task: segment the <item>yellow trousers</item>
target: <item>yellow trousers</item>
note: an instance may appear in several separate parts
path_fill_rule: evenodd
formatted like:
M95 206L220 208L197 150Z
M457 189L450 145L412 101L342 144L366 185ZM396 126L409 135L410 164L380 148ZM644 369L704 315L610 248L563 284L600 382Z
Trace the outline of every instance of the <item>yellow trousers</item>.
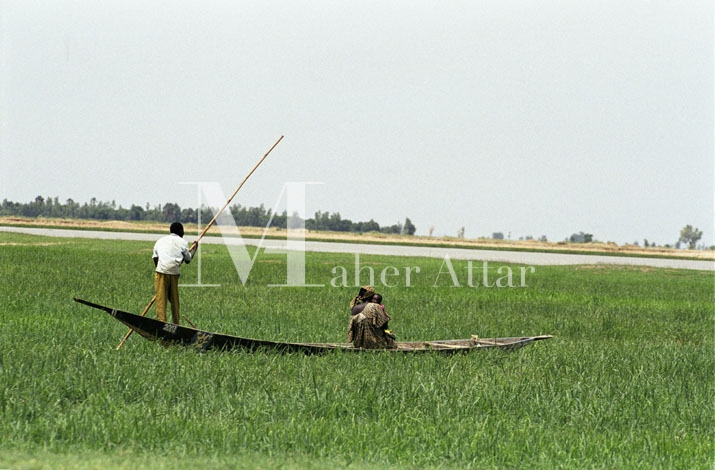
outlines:
M166 323L166 306L168 300L171 304L172 319L174 324L180 324L180 307L178 287L179 276L155 272L154 284L156 296L155 304L157 319Z

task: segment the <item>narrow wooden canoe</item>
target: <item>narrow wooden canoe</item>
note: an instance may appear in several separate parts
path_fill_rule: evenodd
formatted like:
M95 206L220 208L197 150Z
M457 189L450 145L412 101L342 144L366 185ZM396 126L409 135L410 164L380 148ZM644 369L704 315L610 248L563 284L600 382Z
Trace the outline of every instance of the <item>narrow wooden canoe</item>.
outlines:
M526 337L482 338L428 341L419 341L397 342L397 349L373 350L355 348L349 343L307 343L281 342L248 338L209 332L185 326L168 323L75 298L76 302L104 311L142 336L147 339L160 341L164 345L177 344L204 351L210 349L228 350L233 349L241 349L254 350L263 348L278 350L284 352L298 352L313 354L337 350L352 352L384 351L391 352L422 352L437 351L441 353L453 353L479 349L489 349L498 348L509 349L518 348L538 340L550 339L552 335Z

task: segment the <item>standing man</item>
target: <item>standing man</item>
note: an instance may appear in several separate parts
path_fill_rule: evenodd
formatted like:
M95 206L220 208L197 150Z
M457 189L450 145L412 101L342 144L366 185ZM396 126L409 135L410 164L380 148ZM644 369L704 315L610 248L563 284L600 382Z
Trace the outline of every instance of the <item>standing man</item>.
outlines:
M155 244L153 250L153 260L156 268L154 282L156 297L156 312L158 320L166 322L166 306L167 300L171 303L172 319L175 324L180 324L180 308L178 288L178 284L180 273L180 267L183 262L188 264L193 258L198 244L196 243L189 249L188 243L183 239L184 233L183 225L177 221L170 225L170 234L159 239Z

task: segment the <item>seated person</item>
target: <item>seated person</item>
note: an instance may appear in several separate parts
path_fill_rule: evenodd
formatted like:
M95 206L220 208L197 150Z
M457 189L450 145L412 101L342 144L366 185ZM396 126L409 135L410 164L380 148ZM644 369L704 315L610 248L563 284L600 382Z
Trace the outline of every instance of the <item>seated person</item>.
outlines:
M356 348L373 349L392 349L396 348L394 337L386 328L391 318L380 304L375 302L376 294L372 286L361 287L359 294L350 302L351 314L348 331L348 342L352 342ZM377 294L377 301L382 302L382 296Z
M373 304L374 303L379 304L382 310L385 311L385 307L382 303L383 298L381 294L380 294L375 293L372 299ZM397 338L389 328L387 322L384 326L384 330L387 335L391 337L392 337L393 340Z

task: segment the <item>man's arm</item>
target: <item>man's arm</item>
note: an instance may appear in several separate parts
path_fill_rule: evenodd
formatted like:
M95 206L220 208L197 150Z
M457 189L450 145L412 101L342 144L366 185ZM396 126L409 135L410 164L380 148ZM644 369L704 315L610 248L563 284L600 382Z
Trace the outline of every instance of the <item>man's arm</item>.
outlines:
M191 246L189 250L184 255L184 263L189 264L193 258L195 254L198 247L198 241L195 241Z

